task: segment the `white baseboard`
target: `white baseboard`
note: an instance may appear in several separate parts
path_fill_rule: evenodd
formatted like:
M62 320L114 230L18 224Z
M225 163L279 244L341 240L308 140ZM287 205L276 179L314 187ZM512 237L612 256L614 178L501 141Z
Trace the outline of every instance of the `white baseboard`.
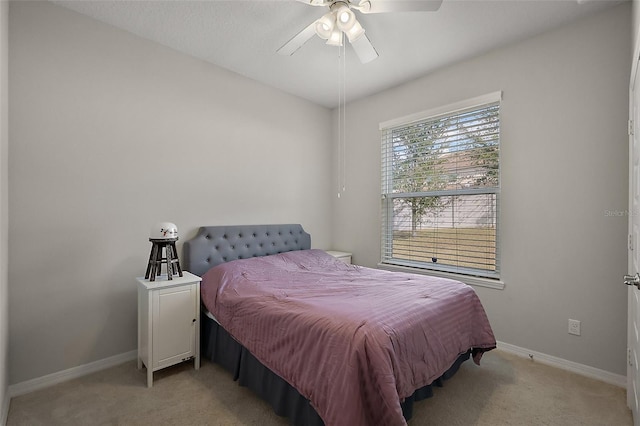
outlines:
M627 384L627 377L596 368L563 359L506 343L502 342L497 342L497 348L509 353L531 359L542 364L548 365L578 374L584 376L602 381L619 387L626 388Z
M135 350L51 374L19 383L10 386L5 394L5 398L2 402L0 424L6 424L10 398L48 387L66 381L80 377L136 359L137 351ZM625 389L627 385L627 376L617 374L542 353L502 342L497 342L498 349L526 358L551 366L605 382Z
M107 358L54 373L15 384L9 386L7 394L9 398L25 394L37 390L80 377L99 371L133 360L137 358L137 350L135 350Z

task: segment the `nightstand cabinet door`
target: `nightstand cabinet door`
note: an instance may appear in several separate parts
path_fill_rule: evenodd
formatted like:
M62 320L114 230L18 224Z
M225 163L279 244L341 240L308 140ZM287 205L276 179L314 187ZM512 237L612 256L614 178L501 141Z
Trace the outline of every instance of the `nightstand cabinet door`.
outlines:
M170 281L166 275L158 276L154 282L143 278L137 278L138 286L138 370L144 365L147 369L147 386L151 387L153 383L153 372L180 362L193 359L196 371L200 366L199 320L200 304L200 286L201 278L184 270L182 278L174 275Z
M154 370L175 364L195 356L195 346L197 314L197 287L193 285L184 285L184 286L165 288L153 292L153 323L152 327L153 339L153 366Z

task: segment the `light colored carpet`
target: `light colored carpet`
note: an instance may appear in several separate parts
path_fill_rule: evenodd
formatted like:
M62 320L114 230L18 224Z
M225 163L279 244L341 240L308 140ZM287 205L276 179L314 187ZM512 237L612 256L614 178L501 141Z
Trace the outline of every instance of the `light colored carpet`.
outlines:
M137 370L135 361L12 399L8 417L8 425L182 425L287 425L288 421L275 415L270 407L231 379L230 375L219 366L203 360L201 370L195 371L190 362L155 372L153 388L146 388L146 370ZM632 425L631 413L627 408L624 389L550 367L500 351L496 350L485 354L480 368L471 362L465 362L460 371L441 388L436 388L432 398L416 403L410 426L501 425L590 425L617 426Z

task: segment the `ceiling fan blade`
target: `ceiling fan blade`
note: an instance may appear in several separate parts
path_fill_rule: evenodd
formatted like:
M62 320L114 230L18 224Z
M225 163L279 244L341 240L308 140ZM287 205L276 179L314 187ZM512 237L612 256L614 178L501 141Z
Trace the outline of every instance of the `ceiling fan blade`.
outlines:
M366 35L364 34L356 40L350 42L360 60L364 64L369 62L377 58L378 54L377 52Z
M316 23L315 21L312 23L297 34L291 39L276 51L282 55L291 56L310 39L316 34L315 27Z
M442 0L362 0L356 8L363 13L378 13L401 12L437 11L442 4Z

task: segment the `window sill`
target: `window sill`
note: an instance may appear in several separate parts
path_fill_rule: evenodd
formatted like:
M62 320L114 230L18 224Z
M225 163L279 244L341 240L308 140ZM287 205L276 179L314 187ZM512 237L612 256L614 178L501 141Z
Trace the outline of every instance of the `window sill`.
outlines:
M377 268L394 272L405 272L424 275L453 279L464 283L470 285L501 290L505 289L505 283L500 280L478 277L452 273L430 270L379 263Z

